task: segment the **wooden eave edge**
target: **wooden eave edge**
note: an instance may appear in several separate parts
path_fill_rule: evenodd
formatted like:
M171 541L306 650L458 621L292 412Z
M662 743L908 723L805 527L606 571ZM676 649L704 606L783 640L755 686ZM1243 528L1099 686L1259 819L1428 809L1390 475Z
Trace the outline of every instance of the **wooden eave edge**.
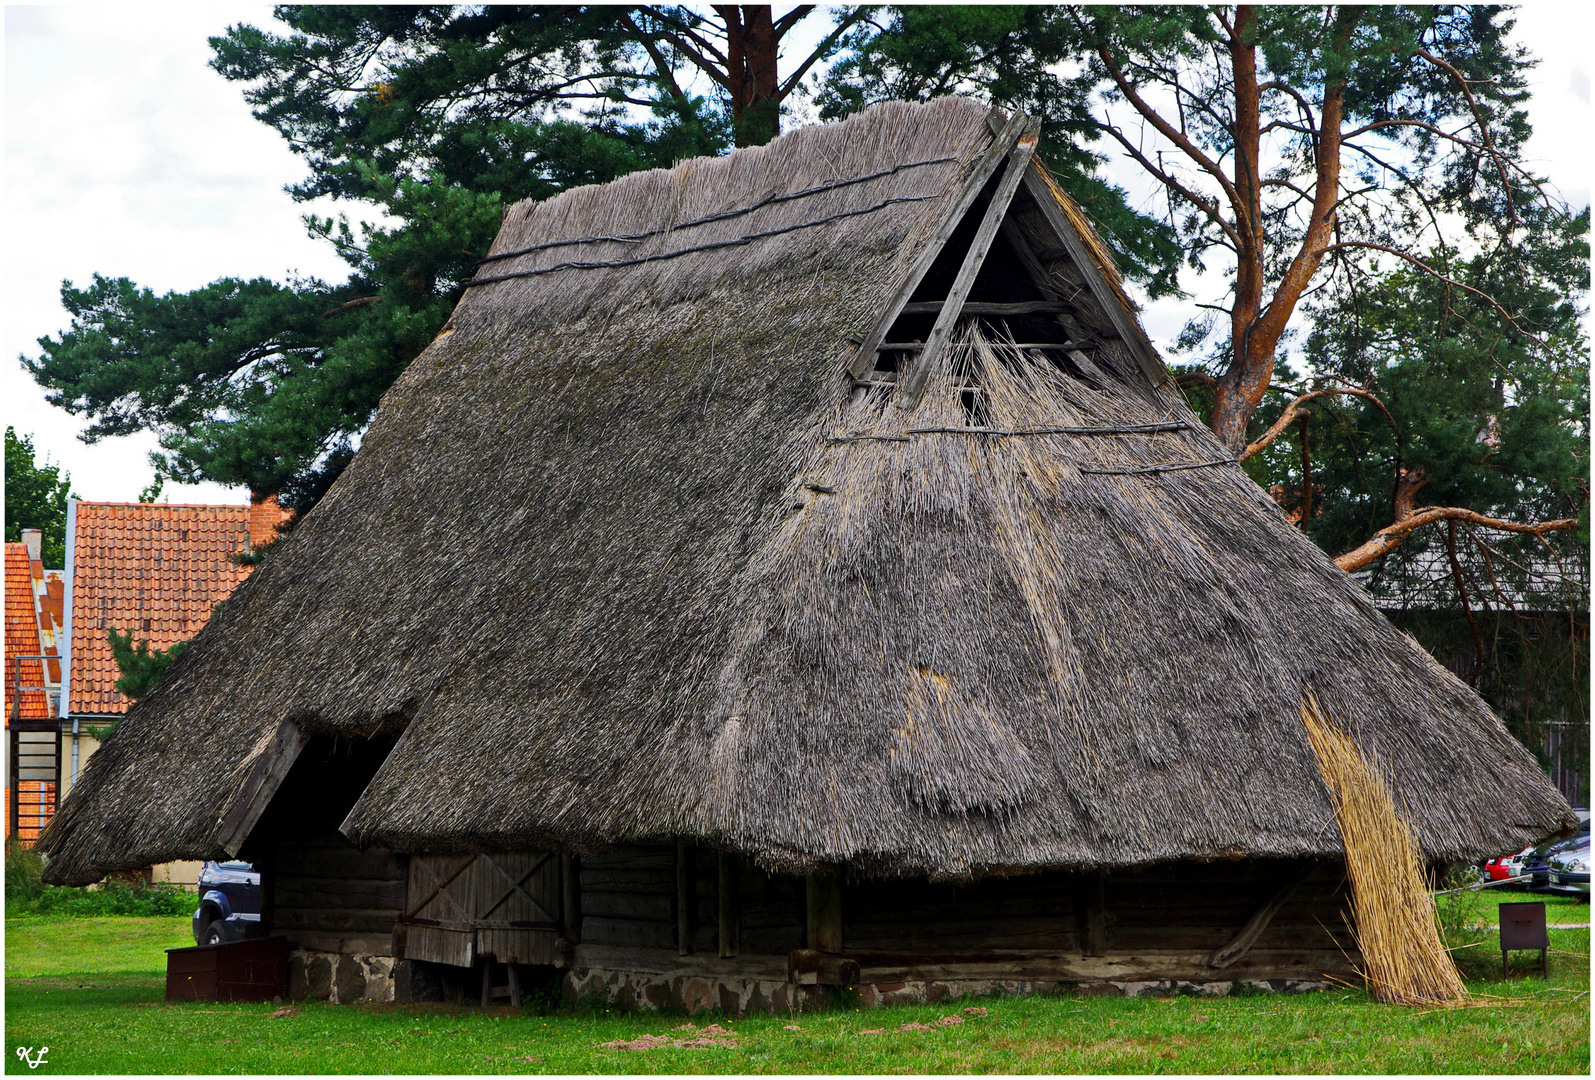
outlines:
M999 165L1006 160L1016 145L1028 121L1024 115L1017 111L998 127L998 113L994 110L988 117L988 124L997 128L995 138L978 160L934 230L927 238L914 262L860 346L849 368L849 374L856 380L873 367L881 343L951 235L975 201Z
M236 857L256 824L305 746L309 736L293 720L285 718L268 738L265 745L255 756L239 788L238 796L219 817L216 824L216 844L230 855Z

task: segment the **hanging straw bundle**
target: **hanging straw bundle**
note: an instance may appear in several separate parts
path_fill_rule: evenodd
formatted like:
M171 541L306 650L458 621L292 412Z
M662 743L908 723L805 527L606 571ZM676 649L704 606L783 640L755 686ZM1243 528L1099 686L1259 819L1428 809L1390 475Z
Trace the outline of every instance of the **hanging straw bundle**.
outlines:
M1353 741L1331 723L1310 693L1300 710L1323 779L1329 791L1345 851L1355 924L1352 929L1363 959L1363 975L1377 1001L1401 1004L1458 1003L1468 997L1465 985L1439 935L1418 849L1409 826L1398 816L1389 787L1362 756Z

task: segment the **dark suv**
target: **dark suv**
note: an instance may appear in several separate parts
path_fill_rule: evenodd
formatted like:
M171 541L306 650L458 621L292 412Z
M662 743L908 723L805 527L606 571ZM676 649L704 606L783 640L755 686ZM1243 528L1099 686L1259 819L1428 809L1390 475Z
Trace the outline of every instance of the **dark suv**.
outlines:
M206 861L199 875L200 904L193 917L193 932L196 943L202 945L218 944L251 936L259 929L261 904L260 875L252 863L238 861Z

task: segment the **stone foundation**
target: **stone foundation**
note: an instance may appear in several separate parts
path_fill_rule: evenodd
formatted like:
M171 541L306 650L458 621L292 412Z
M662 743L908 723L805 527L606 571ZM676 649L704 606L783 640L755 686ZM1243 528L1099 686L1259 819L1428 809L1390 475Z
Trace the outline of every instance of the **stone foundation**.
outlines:
M677 975L672 976L620 970L582 969L566 972L562 986L567 999L581 1000L596 997L624 1010L686 1009L690 1014L713 1009L732 1016L752 1012L791 1013L825 1003L829 998L855 994L857 1003L871 1007L904 1004L938 1003L964 997L1017 996L1038 993L1068 993L1138 997L1189 995L1198 996L1228 996L1238 985L1250 991L1296 993L1326 989L1330 984L1315 981L1281 979L1195 982L1178 980L1085 983L1041 980L950 980L864 984L846 991L828 987L796 986L789 982Z
M363 1002L391 1002L395 1000L394 973L395 964L391 956L353 955L295 949L290 952L288 966L290 999L318 999L340 1004Z
M825 991L818 987L798 987L787 981L654 974L634 971L595 969L568 970L563 979L562 990L566 998L580 1001L595 997L625 1010L654 1011L661 1009L684 1009L693 1013L714 1009L732 1016L750 1012L792 1013L822 1001Z

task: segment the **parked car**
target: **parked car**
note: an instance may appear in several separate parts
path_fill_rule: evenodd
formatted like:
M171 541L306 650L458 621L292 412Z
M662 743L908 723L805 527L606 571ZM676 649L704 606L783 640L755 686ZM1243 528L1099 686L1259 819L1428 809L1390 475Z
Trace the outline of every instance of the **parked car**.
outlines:
M1584 833L1582 845L1561 852L1552 857L1549 862L1550 890L1582 895L1587 901L1590 891L1590 835Z
M1585 817L1578 833L1569 838L1550 841L1537 847L1524 861L1523 873L1534 876L1529 888L1537 891L1560 891L1588 893L1588 874L1587 867L1590 844L1590 819ZM1560 878L1576 876L1579 872L1566 865L1581 858L1584 865L1583 889L1576 888L1576 882L1561 883ZM1564 864L1563 869L1553 869L1553 861Z
M261 907L260 874L252 863L240 861L206 861L199 875L200 904L193 917L193 933L196 943L201 945L218 944L251 936L259 928Z
M1535 850L1531 845L1514 854L1501 856L1485 862L1481 876L1486 882L1502 881L1522 875L1524 860Z

